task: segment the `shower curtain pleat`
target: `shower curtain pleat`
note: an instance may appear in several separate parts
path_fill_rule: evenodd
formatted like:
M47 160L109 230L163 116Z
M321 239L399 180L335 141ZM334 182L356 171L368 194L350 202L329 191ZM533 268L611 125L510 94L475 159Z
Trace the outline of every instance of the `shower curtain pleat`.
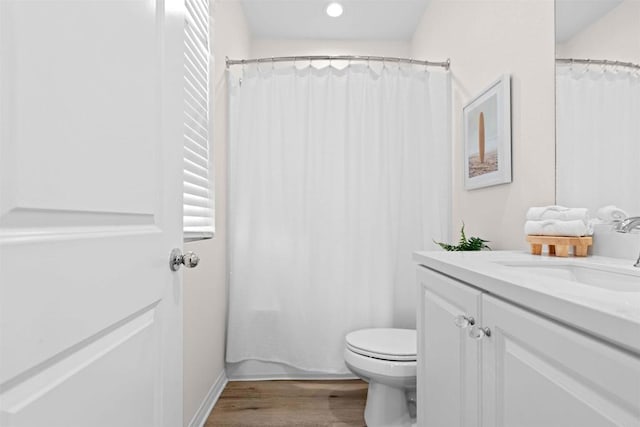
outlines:
M411 252L434 248L432 240L448 239L450 211L449 74L410 67L386 67L378 72L362 65L351 65L341 70L331 67L297 69L293 66L265 70L248 66L240 84L231 84L231 122L229 187L229 258L230 284L227 362L254 360L282 363L308 372L347 373L342 354L344 334L356 329L374 327L415 327L416 286Z

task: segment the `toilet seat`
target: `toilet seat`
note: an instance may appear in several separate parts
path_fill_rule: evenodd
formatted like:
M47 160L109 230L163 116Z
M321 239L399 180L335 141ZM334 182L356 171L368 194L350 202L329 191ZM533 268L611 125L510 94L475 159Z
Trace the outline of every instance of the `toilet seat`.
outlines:
M347 348L354 353L364 356L382 360L390 361L409 362L417 360L417 337L416 330L388 328L376 328L370 329L357 330L346 335L345 339Z

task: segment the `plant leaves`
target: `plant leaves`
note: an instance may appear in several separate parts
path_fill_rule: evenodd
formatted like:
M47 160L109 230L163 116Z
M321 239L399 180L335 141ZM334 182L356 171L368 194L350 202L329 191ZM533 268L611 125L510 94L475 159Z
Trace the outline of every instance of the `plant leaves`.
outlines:
M464 231L465 226L463 221L460 233L460 239L457 245L453 245L446 243L433 241L446 251L479 251L483 249L487 249L491 250L491 248L487 245L488 241L478 237L471 237L467 239L466 235Z

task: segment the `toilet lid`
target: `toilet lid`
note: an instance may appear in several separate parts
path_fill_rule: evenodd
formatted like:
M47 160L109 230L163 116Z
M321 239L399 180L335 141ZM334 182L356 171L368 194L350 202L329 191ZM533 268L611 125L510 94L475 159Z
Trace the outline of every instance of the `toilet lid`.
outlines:
M403 361L415 361L417 352L417 337L416 330L405 329L379 328L358 330L347 334L345 339L348 348L352 351L362 355L384 360Z

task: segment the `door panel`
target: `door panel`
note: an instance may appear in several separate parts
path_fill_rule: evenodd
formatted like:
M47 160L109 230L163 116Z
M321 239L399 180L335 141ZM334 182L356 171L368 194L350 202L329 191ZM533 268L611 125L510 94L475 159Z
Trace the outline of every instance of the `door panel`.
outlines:
M111 327L136 312L159 302L162 298L162 288L159 283L166 282L168 273L153 266L153 261L145 259L143 264L136 261L140 254L140 240L159 241L160 233L155 232L145 236L140 234L87 238L41 240L37 237L30 241L14 242L3 247L2 260L2 274L14 273L14 277L0 287L2 335L0 382L8 381L34 365L40 364L82 341L90 341L105 329ZM116 249L118 258L111 267L105 266L114 255ZM157 252L158 262L164 261L164 253ZM39 265L33 266L34 260Z
M468 328L458 328L455 323L456 317L461 315L470 316L477 321L480 316L480 291L422 267L418 267L418 278L421 289L421 302L418 337L419 350L418 355L418 425L427 427L436 426L479 426L479 400L478 391L480 376L479 343L468 337Z
M125 425L148 426L159 425L160 415L154 407L160 387L156 370L158 366L159 331L154 306L118 327L47 364L46 368L37 371L3 395L4 416L9 426L42 426L42 414L49 414L45 422L48 427ZM82 411L70 410L72 405L81 407Z
M491 328L492 336L483 338L483 397L484 401L483 426L517 426L521 427L558 426L602 427L607 426L640 426L640 358L489 296L483 295L483 326Z
M101 225L99 214L108 222L110 213L122 214L115 223L120 225L136 215L146 215L146 222L153 222L153 215L158 209L157 186L158 161L156 147L160 131L155 120L148 120L151 115L159 116L161 94L157 89L160 71L161 30L153 2L136 0L122 1L7 1L3 0L4 18L2 24L9 56L3 69L9 82L6 94L10 99L6 118L11 134L3 143L0 167L3 195L12 195L3 205L1 226L44 226L69 213L86 216L91 225ZM46 215L23 215L43 210Z
M85 1L45 0L0 0L0 305L0 424L16 426L175 426L181 424L181 276L169 270L168 261L170 249L182 246L181 219L183 85L182 67L184 18L179 9L165 14L163 0Z

